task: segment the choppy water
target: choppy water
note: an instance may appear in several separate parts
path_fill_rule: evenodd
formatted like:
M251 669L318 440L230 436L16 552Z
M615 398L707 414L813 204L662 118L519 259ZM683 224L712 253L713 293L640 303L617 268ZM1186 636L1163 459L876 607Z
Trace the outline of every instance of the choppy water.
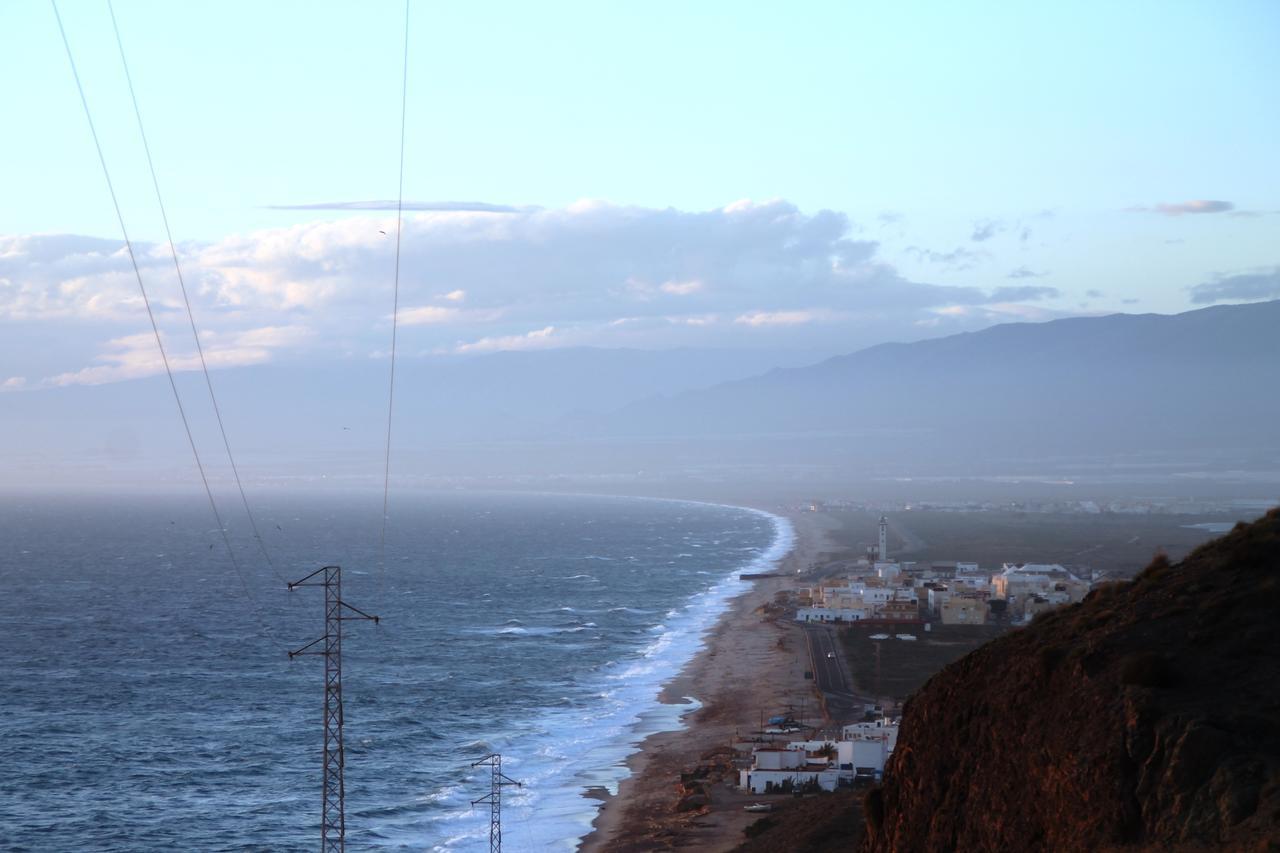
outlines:
M729 597L744 587L736 573L765 566L790 548L790 529L782 519L731 507L631 499L492 495L395 498L383 572L376 560L378 498L305 499L274 497L254 503L279 576L295 579L328 562L343 564L344 599L383 617L382 626L349 622L345 642L348 838L353 848L487 850L487 812L468 804L487 792L487 779L469 763L493 750L502 752L505 771L526 786L504 791L504 842L510 850L572 849L589 827L595 804L581 794L590 785L613 787L624 772L619 764L646 732L672 726L671 711L656 704L657 689L687 661ZM286 592L255 554L240 518L228 522L246 569L243 584L232 571L206 506L190 495L168 499L0 498L0 821L6 850L310 850L318 839L321 664L317 657L289 661L284 652L323 633L320 589Z

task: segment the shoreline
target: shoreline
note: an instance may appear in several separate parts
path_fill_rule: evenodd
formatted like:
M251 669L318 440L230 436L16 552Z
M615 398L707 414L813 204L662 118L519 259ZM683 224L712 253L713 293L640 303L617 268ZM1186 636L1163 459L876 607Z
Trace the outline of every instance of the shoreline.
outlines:
M780 620L766 608L778 593L792 588L796 574L810 569L821 554L834 550L821 517L800 513L785 514L794 534L791 550L776 562L779 577L759 579L733 598L705 637L703 645L675 677L662 686L658 702L668 706L688 706L690 697L699 703L680 716L681 727L648 735L625 763L629 773L619 784L616 796L595 790L584 795L603 801L592 824L592 831L579 841L582 853L618 853L687 845L703 851L729 851L745 840L741 831L758 817L741 809L749 799L722 782L707 785L708 803L678 812L681 774L723 756L737 739L757 730L761 719L788 707L809 709L804 716L815 718L821 715L811 681L803 679L809 664L799 624Z

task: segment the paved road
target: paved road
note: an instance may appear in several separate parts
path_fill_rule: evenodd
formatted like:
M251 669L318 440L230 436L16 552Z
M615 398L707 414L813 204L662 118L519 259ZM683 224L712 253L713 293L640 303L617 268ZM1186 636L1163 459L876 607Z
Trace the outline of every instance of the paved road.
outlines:
M835 629L821 625L805 624L804 628L811 659L815 682L824 697L826 711L832 722L839 724L862 719L866 699L855 694L848 669L845 665L842 648L837 639Z

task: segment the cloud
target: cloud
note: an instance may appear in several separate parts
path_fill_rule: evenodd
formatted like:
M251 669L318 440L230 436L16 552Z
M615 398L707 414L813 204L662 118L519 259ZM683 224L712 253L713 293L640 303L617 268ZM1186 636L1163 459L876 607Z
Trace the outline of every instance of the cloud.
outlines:
M1056 298L1060 296L1060 291L1056 288L1048 286L1029 286L1003 287L996 288L989 296L989 303L1008 303L1039 300L1047 298Z
M1012 270L1006 277L1012 279L1038 278L1046 275L1046 273L1033 271L1024 265Z
M453 352L460 354L480 353L534 349L552 346L557 342L553 340L556 330L552 325L520 335L482 338L470 343L459 343L453 348Z
M438 306L419 306L421 307L401 309L397 322L407 326L446 323L452 322L462 315L458 308Z
M703 289L703 282L696 280L681 282L670 281L663 284L659 288L662 292L673 295L686 296L697 292Z
M915 246L909 246L903 251L920 261L936 264L953 271L964 271L972 268L987 257L986 253L959 247L949 252L940 252Z
M1102 291L1094 289L1090 289L1086 291L1086 296L1090 298L1100 298L1106 295Z
M947 323L953 324L958 321L980 321L988 324L1014 321L1033 322L1041 322L1072 315L1064 312L1016 303L995 303L986 305L954 305L937 308L931 311L932 317L926 317L916 323L920 326L940 328Z
M810 323L826 318L829 313L819 310L793 310L772 312L758 311L751 312L735 317L734 323L755 327L770 326L792 326Z
M1129 212L1152 212L1170 216L1180 216L1186 214L1202 214L1228 212L1234 209L1234 204L1228 201L1218 200L1190 200L1190 201L1171 203L1159 203L1150 207L1137 206L1125 209Z
M805 213L784 200L742 201L711 210L653 209L586 200L561 208L523 208L500 215L469 208L411 213L403 221L400 291L406 352L481 351L510 347L581 345L645 347L753 345L759 326L777 330L770 344L837 348L898 338L940 305L986 305L1015 298L1044 299L1047 292L946 285L945 274L989 257L966 247L943 253L912 248L920 259L938 265L939 281L910 280L878 255L878 243L853 237L848 217L832 210ZM394 219L373 212L181 244L179 250L198 325L217 354L212 365L250 363L290 355L322 360L331 352L364 356L386 347L391 317L395 243L378 232L394 230ZM74 334L81 354L85 339L103 341L87 368L84 354L64 366L5 365L16 375L55 375L56 381L98 382L155 372L157 365L146 347L123 348L114 343L145 322L137 285L120 241L70 235L0 235L0 321L42 326L52 334ZM179 343L191 337L166 246L140 242L134 247L162 330ZM174 354L177 370L190 364L185 351Z
M1209 281L1202 283L1191 288L1191 302L1198 304L1208 304L1226 301L1244 301L1273 299L1280 298L1280 266L1267 269L1263 269L1248 273L1229 275L1220 275Z
M408 211L515 213L533 210L537 208L484 203L448 201L434 202L406 201L402 205L395 200L369 200L367 201L338 201L298 204L267 205L266 209L281 210L327 211L393 211L400 209Z
M982 220L974 224L973 230L970 239L975 242L982 242L989 239L1004 229L1003 223L995 220Z
M309 339L314 335L314 331L306 326L298 325L270 326L251 329L236 334L234 340L236 346L245 347L262 347L273 348L295 346Z
M98 364L77 370L60 373L41 382L42 386L96 385L130 379L135 379L163 373L166 368L152 333L146 332L113 339L106 344L107 351L97 357ZM203 347L205 361L210 369L242 366L266 362L270 357L270 347L265 345L244 345L234 342L226 345L218 344ZM175 352L166 339L166 349L170 369L176 372L200 370L200 357L193 349Z
M24 388L26 384L26 378L21 376L15 376L6 379L0 383L0 392L9 391L15 391Z

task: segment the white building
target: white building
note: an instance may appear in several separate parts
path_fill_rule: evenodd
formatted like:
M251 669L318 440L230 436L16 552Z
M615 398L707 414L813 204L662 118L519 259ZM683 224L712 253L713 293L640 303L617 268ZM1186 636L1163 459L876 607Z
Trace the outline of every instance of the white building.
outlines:
M783 749L767 747L755 750L753 754L753 767L739 771L739 786L756 794L779 792L815 783L824 790L832 791L837 788L841 774L826 758L813 756L805 748L791 748ZM818 743L819 750L824 744Z
M1037 605L1031 609L1037 612L1046 609L1043 605L1056 606L1081 601L1090 589L1090 584L1078 578L1059 564L1034 564L1014 565L1005 563L1001 572L991 577L991 590L993 596L1007 601L1010 613L1016 617L1027 617L1027 603L1033 602Z
M801 608L797 610L797 621L806 622L854 622L869 619L869 611L864 608L831 608L818 606L807 608Z
M885 581L891 582L896 580L902 575L902 570L899 563L890 561L877 561L875 564L875 570L878 577Z

